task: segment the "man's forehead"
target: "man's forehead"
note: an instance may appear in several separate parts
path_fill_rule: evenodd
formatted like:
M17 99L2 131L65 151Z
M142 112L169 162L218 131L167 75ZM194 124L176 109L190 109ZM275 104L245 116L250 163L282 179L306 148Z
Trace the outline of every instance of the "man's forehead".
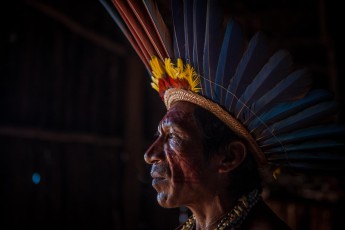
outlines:
M169 109L163 118L161 122L161 124L166 123L176 122L180 123L186 121L190 122L194 118L194 114L195 106L192 104L184 102L179 102L177 103Z

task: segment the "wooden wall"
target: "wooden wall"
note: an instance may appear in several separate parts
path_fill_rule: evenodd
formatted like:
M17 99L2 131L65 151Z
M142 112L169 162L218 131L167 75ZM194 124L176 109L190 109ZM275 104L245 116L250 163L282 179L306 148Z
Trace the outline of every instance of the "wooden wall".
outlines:
M162 209L157 205L154 191L149 178L149 169L143 161L143 153L153 138L157 124L165 111L163 104L149 85L149 75L124 37L98 1L66 0L19 0L5 2L1 8L0 79L0 167L2 219L0 229L172 229L178 225L179 209ZM248 35L259 29L267 33L272 39L273 46L286 48L291 51L297 63L312 68L317 86L331 89L340 102L344 102L342 51L344 44L339 34L342 28L342 15L335 4L324 0L314 1L265 1L248 0L225 2L229 13L235 16L243 25ZM295 176L281 179L282 183L268 184L265 197L274 210L295 229L336 229L341 219L339 212L344 210L344 178L340 176L323 177L312 180L308 177ZM33 175L40 175L40 181L36 184L33 180ZM343 103L339 119L344 122ZM297 192L298 185L305 187ZM306 197L305 191L313 194Z

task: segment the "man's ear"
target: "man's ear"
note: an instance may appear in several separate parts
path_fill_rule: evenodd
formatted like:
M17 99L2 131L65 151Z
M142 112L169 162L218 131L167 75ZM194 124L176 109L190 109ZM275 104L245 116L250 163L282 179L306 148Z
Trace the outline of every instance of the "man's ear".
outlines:
M247 149L243 142L239 141L233 141L228 143L226 150L221 156L220 158L218 171L221 173L226 173L232 171L238 167L244 160L246 156L247 152Z

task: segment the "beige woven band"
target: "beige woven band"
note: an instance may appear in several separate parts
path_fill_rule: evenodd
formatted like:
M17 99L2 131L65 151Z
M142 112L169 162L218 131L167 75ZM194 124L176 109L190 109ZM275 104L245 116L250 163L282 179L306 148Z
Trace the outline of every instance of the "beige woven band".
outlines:
M164 96L164 102L168 110L174 102L181 101L187 101L197 105L207 110L212 113L228 126L234 133L248 141L252 151L253 151L256 159L260 165L266 164L266 159L262 151L255 140L252 136L242 124L236 119L229 114L229 113L216 103L200 95L187 90L171 88L165 91Z

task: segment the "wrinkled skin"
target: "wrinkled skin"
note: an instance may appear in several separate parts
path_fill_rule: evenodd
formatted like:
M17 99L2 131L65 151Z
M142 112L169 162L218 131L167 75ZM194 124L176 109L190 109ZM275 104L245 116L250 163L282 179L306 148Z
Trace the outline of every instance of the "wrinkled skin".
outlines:
M196 229L214 229L217 225L217 221L234 206L237 198L232 196L228 188L236 189L236 185L231 185L224 183L229 179L227 175L242 162L242 154L235 154L236 157L229 161L224 161L224 154L219 154L213 155L210 159L206 159L202 145L202 132L193 114L196 105L186 102L176 102L167 112L159 124L158 129L159 134L156 140L146 152L144 157L146 162L152 165L151 171L152 181L152 185L157 192L157 198L158 202L162 207L171 208L185 206L191 210L196 219ZM279 219L261 199L253 208L239 229L256 230L260 229L271 230L281 229L280 230L290 229L286 224ZM237 152L232 147L232 153ZM243 151L237 151L239 153Z
M201 131L197 124L193 114L196 106L187 102L177 102L169 109L161 121L158 127L158 137L145 154L144 158L147 163L152 165L151 174L153 178L152 185L157 192L157 200L160 205L167 208L192 205L200 200L204 200L209 192L210 180L215 171L210 163L204 157L202 145Z

